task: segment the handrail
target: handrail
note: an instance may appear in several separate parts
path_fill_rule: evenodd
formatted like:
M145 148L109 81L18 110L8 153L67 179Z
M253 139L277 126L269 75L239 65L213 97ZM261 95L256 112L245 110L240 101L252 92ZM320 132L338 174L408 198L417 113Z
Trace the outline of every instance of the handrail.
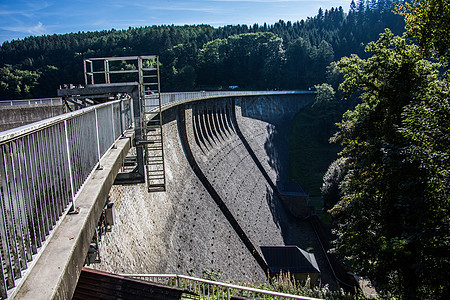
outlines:
M274 95L311 94L315 94L315 91L200 91L196 92L175 92L161 93L161 105L166 106L173 103L185 101L189 100L202 99L213 97L241 96L262 95Z
M39 121L19 127L0 132L0 145L10 140L15 139L20 137L40 130L54 125L63 121L73 119L80 116L88 113L92 111L98 110L104 107L114 105L124 100L116 100L109 102L100 104L60 115ZM129 102L125 105L129 111L130 100L126 100ZM128 126L131 126L131 114L130 117Z
M0 264L2 272L0 272L0 298L7 298L7 294L19 283L44 247L55 228L70 206L75 207L76 198L84 183L99 166L101 159L125 130L131 126L131 117L130 100L117 100L111 102L76 111L6 131L0 133Z
M142 56L133 56L115 57L106 57L94 58L84 59L87 61L102 61L106 60L113 61L122 61L137 60L139 57L145 59L152 59L156 58L156 55L144 55Z
M225 299L229 300L233 295L238 296L245 296L255 298L272 299L269 297L277 297L277 299L287 299L310 300L319 300L318 298L314 298L283 293L276 292L254 288L241 286L232 284L214 281L182 275L170 274L117 274L120 276L160 283L185 289L190 292L198 294L200 299Z
M8 106L25 105L29 105L44 104L48 103L52 104L56 103L62 105L62 98L58 97L54 98L47 98L29 99L9 100L0 100L0 106Z

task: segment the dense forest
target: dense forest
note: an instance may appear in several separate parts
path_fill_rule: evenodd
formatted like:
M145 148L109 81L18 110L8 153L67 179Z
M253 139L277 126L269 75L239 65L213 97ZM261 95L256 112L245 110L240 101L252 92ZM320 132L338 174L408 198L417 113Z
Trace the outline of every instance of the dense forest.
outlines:
M49 35L4 42L0 49L0 99L12 99L55 96L57 87L65 83L82 83L82 62L83 58L136 55L159 55L161 63L162 91L177 91L215 89L225 89L229 86L238 86L242 89L306 89L324 81L327 66L333 61L355 52L362 57L366 56L364 48L367 43L378 38L379 34L387 27L398 34L404 31L404 22L402 17L393 13L393 0L359 0L352 3L348 14L341 7L328 10L320 9L316 16L293 23L281 20L273 25L262 24L228 26L216 28L207 25L183 26L153 26L96 32L82 32L59 35Z

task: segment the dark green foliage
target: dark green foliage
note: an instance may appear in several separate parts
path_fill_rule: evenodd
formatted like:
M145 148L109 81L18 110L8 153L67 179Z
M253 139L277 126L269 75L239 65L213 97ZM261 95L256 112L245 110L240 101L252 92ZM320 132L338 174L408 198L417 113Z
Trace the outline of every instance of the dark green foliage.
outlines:
M450 239L449 210L449 178L448 174L450 128L448 119L449 105L448 78L439 79L439 66L422 58L418 47L387 31L377 42L370 43L366 50L373 56L365 60L355 56L342 59L338 65L345 79L341 86L345 96L360 92L362 101L354 110L345 113L338 132L333 139L341 141L344 147L342 155L346 161L348 172L341 184L342 199L331 211L337 222L335 251L356 267L359 273L368 275L382 293L390 293L405 299L441 298L449 293L449 285L445 277L450 271L450 249L448 243Z
M445 58L441 61L444 62L450 58L450 2L447 0L432 0L422 1L416 0L411 4L407 3L400 6L398 10L406 19L408 34L415 37L423 54Z
M404 29L403 18L391 12L392 1L378 1L369 8L351 10L347 15L341 7L328 10L320 10L317 16L297 22L286 22L282 20L272 25L233 25L217 28L206 25L187 26L154 26L95 32L83 32L27 38L21 40L5 42L0 48L0 68L10 64L16 70L24 70L40 73L39 84L31 88L30 93L36 97L54 96L57 86L66 83L83 83L82 58L155 54L160 56L162 64L161 71L163 91L174 91L211 88L225 88L229 85L238 85L243 89L305 89L324 81L327 66L335 59L351 53L364 54L363 49L365 44L374 39L387 27L398 33ZM0 98L18 98L24 95L1 94Z
M344 179L347 173L346 158L340 157L331 164L328 169L323 178L323 183L321 189L321 194L322 196L324 209L330 209L339 202L342 196L340 185Z
M40 74L34 71L23 70L17 69L9 65L5 65L7 66L0 68L0 95L6 99L25 98L29 98L33 97L32 90L37 85Z
M211 85L218 84L223 86L236 85L253 89L276 88L281 80L280 67L284 58L284 52L282 48L282 40L273 33L266 32L264 33L249 33L231 36L225 39L217 39L208 43L200 50L199 59L200 80L207 85Z
M329 145L329 137L335 133L337 129L335 125L346 108L348 103L336 99L334 89L327 83L315 86L317 93L315 102L298 113L292 122L290 130L289 147L290 151L289 155L290 177L294 180L298 182L308 190L310 197L320 197L321 193L320 188L322 184L322 179L330 163L337 158L337 154L341 148L339 145Z
M422 193L425 204L417 220L419 229L416 238L419 245L421 260L421 264L417 267L421 284L421 293L436 298L450 295L450 286L447 281L450 270L450 177L450 82L448 77L444 80L437 80L431 84L424 96L405 107L403 114L403 125L402 132L408 142L408 146L404 150L410 162L417 166L424 189Z

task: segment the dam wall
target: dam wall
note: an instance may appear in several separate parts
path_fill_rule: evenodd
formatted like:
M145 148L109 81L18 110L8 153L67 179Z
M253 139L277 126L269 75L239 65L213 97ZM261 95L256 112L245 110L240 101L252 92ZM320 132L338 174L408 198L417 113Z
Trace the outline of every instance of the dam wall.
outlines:
M164 149L167 187L166 192L148 193L145 185L113 186L109 197L115 208L115 223L111 231L104 236L100 251L101 263L92 266L101 270L118 273L172 273L202 276L211 271L220 273L222 280L254 282L264 282L267 277L259 246L282 245L297 245L314 253L321 269L326 271L326 259L321 252L320 245L310 225L291 216L282 205L274 183L281 178L285 178L288 145L282 144L289 132L289 120L303 107L313 101L314 95L286 95L282 96L245 96L223 97L180 104L164 111L163 116Z
M64 106L60 103L54 104L46 103L44 104L16 105L12 106L0 106L0 132L13 128L19 127L28 124L42 120L60 115L64 113Z

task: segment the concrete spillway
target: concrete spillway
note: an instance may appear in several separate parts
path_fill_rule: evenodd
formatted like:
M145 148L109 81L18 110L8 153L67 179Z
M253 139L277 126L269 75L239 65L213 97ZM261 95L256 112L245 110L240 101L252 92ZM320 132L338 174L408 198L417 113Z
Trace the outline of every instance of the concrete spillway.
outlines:
M288 151L287 139L290 121L296 113L313 100L313 95L281 95L275 96L230 97L205 100L180 104L163 111L167 193L147 193L146 185L114 186L110 193L111 201L115 203L116 217L112 231L105 236L100 251L102 262L96 267L102 270L119 273L174 273L201 276L204 270L220 271L224 280L260 282L266 280L266 271L261 256L259 246L295 244L314 253L321 269L323 281L330 282L325 274L327 267L317 239L308 224L292 217L281 204L274 184L278 179L287 179Z

